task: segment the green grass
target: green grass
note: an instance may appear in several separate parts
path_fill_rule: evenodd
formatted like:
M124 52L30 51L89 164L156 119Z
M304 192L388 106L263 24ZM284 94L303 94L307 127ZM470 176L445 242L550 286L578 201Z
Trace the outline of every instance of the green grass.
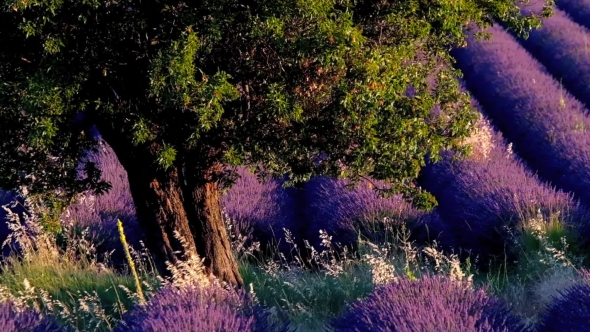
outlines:
M124 286L135 294L135 283L132 276L117 273L111 270L81 261L74 261L63 256L53 257L48 254L37 253L25 260L12 257L3 265L0 275L0 284L13 295L22 297L28 292L24 283L26 279L31 287L47 292L53 301L58 301L71 312L69 323L73 325L78 331L85 331L90 326L94 326L93 331L109 331L121 317L121 313L129 309L134 305L135 299L131 298L120 286ZM50 308L44 304L39 293L29 296L29 303L33 297L39 305L41 310L51 312ZM143 279L155 286L157 283L155 278L144 275ZM87 297L95 295L94 299Z
M374 287L370 270L358 264L353 264L345 268L343 272L335 276L316 271L306 270L295 268L270 272L252 263L242 262L239 268L246 285L252 284L255 293L260 303L276 312L279 319L291 321L294 326L306 331L323 331L324 325L327 321L341 313L347 304L359 298L366 296Z

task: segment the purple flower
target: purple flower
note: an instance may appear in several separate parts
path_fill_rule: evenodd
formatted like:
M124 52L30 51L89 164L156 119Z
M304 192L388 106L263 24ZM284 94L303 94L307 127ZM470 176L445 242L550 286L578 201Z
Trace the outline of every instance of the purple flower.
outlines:
M531 31L529 38L519 40L524 47L542 63L553 76L560 80L567 89L575 96L587 105L590 105L590 31L572 21L570 16L558 9L554 9L554 16L543 21L543 27ZM545 1L536 1L523 7L523 12L527 14L531 12L537 13L541 11ZM583 2L582 0L578 0L575 2ZM586 5L590 6L589 0Z
M590 284L587 282L578 284L560 293L561 296L549 304L543 317L538 327L538 331L549 332L574 332L585 331L590 324Z
M443 247L453 248L456 253L461 248L463 253L470 253L486 266L491 256L500 256L504 260L504 251L516 224L524 219L536 217L539 210L546 216L559 213L563 221L572 225L588 220L588 211L567 194L555 190L541 181L523 165L519 158L510 151L502 136L483 116L478 123L478 132L470 142L474 148L471 156L461 161L453 161L449 154L445 154L441 162L427 165L422 171L420 182L422 186L436 197L439 203L436 210L443 219L439 241ZM473 99L473 104L478 108L477 102Z
M569 14L577 23L585 26L590 28L590 0L556 0L555 2L559 8L563 10Z
M64 331L64 327L59 324L54 320L49 317L44 317L39 313L30 309L24 309L20 310L11 302L2 302L0 305L0 331L5 332L59 332Z
M179 289L169 286L159 291L149 302L145 307L138 307L124 315L124 321L120 323L114 331L119 332L142 332L146 331L159 332L179 331L188 332L217 331L232 332L268 331L267 318L261 310L250 302L247 293L240 291L227 291L219 287L201 288L187 288Z
M64 222L72 224L77 227L90 228L91 236L101 242L98 248L101 253L111 252L114 248L115 253L112 258L115 264L122 263L124 259L121 248L116 224L118 219L122 220L126 235L130 244L137 247L140 240L144 237L136 217L135 206L130 191L126 172L112 149L103 141L99 141L98 152L91 152L87 154L83 162L94 162L102 172L101 178L109 182L112 187L108 192L102 195L85 194L80 201L70 206L62 216Z
M456 50L454 54L465 77L469 89L482 105L495 126L501 130L508 141L513 143L515 152L543 179L560 189L572 193L584 203L590 203L590 136L587 132L590 128L590 120L587 109L576 99L571 96L559 83L548 74L546 69L524 50L512 36L497 25L489 29L492 34L492 40L477 42L470 37L468 47Z
M280 251L289 250L283 238L284 234L283 228L287 228L298 238L298 226L295 222L296 201L283 186L281 181L275 180L261 181L245 167L237 167L236 171L239 177L234 184L222 197L222 205L225 211L230 218L236 232L242 235L251 236L252 240L261 242L261 247L265 249L278 244Z
M331 323L336 332L371 331L414 332L437 331L477 331L481 332L512 331L523 331L524 327L518 318L510 314L508 310L498 299L488 296L483 289L474 290L468 284L452 280L446 277L432 276L425 276L415 281L404 279L377 288L365 299L352 303L344 314Z
M333 245L339 243L343 246L348 246L355 243L358 238L358 232L365 236L371 238L381 230L388 228L396 228L402 223L409 223L409 230L417 230L421 224L421 219L424 214L415 209L398 194L388 198L379 196L375 188L388 188L383 181L369 180L361 181L357 186L352 188L348 187L351 181L324 177L315 177L305 185L303 190L305 206L304 216L308 223L308 229L304 236L316 249L320 249L319 230L325 230L332 238Z

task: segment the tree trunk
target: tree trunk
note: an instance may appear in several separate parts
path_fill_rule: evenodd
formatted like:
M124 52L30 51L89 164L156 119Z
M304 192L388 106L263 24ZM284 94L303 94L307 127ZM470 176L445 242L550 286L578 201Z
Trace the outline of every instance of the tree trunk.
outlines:
M135 204L138 221L146 236L146 245L153 259L159 273L164 276L169 276L165 262L176 263L179 259L183 260L187 257L197 254L196 248L185 209L182 189L180 185L178 170L174 168L165 171L157 167L154 156L149 146L138 147L133 145L128 138L122 136L110 126L104 125L97 126L103 138L111 146L127 173L131 194ZM175 236L176 232L186 241L184 246Z
M224 281L234 286L243 287L243 281L239 273L237 264L233 255L231 248L230 240L222 217L218 182L206 174L197 177L189 176L184 187L185 198L185 208L189 217L191 229L195 238L195 242L198 254L204 258L204 265L208 272L213 274L220 280Z
M177 263L178 259L183 260L197 253L195 243L184 206L182 192L179 185L176 171L169 172L169 174L156 176L150 176L138 168L128 167L128 174L131 193L136 206L137 216L146 236L146 244L154 258L157 268L161 275L167 276L170 272L166 270L165 262ZM183 239L184 245L179 240Z
M146 244L154 258L157 268L162 275L168 275L164 262L169 261L175 263L180 259L184 260L190 254L195 254L204 259L205 273L211 273L220 280L239 287L244 285L231 249L229 237L222 217L217 176L220 169L220 165L202 172L203 167L195 165L187 169L189 173L188 178L177 166L164 172L155 164L156 158L151 147L138 147L131 144L129 138L122 137L108 125L97 126L102 136L113 149L127 172L132 196L136 207L138 219L146 235ZM182 244L174 237L175 230L186 240L187 248L183 248Z

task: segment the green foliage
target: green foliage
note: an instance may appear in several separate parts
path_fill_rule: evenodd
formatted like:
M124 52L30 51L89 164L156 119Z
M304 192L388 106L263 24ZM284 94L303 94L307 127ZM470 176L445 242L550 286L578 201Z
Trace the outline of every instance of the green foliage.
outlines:
M257 298L265 307L270 308L283 321L290 321L295 326L302 326L303 330L320 331L327 320L334 317L342 312L348 303L365 296L374 288L371 278L370 270L365 266L352 266L347 268L345 272L336 276L326 275L320 272L306 271L280 271L276 272L268 271L261 267L250 263L242 262L240 266L240 273L244 279L245 284L252 284Z
M39 222L43 229L52 234L59 234L62 230L60 219L62 214L68 206L67 201L59 197L54 193L47 193L43 195L37 195L36 197L32 197L32 200L37 201Z
M162 148L161 148L159 152L158 161L159 165L165 169L171 168L173 164L176 157L176 150L172 147L164 143Z
M73 119L81 111L86 122L96 124L107 139L130 151L119 152L146 151L151 168L221 169L216 165L243 163L262 165L262 169L276 175L288 174L292 181L305 180L315 173L356 178L365 175L390 181L394 192L402 192L419 206L432 207L434 199L414 184L426 154L435 159L443 148L462 152L461 139L468 135L475 117L467 94L459 92L449 50L465 43L465 31L470 27L484 27L499 19L522 34L541 23L539 17L521 17L516 0L280 0L264 1L206 0L189 3L163 0L147 3L128 3L91 0L1 0L0 44L10 46L0 49L0 130L13 140L0 143L0 186L11 188L25 183L40 192L60 188L73 192L103 186L96 176L77 183L74 169L82 151L95 144ZM441 115L432 117L430 110L440 105Z

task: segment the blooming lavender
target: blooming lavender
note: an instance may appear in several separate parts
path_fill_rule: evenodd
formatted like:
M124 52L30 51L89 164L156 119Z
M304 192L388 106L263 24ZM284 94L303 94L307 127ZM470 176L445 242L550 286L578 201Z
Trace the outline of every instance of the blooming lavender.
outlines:
M49 317L43 317L39 313L29 309L21 309L16 307L12 302L7 301L0 303L0 331L5 332L60 332L64 331L64 327L59 324L54 320Z
M590 323L590 284L587 280L585 283L579 283L560 293L560 296L553 301L546 309L546 311L538 327L538 331L549 332L576 332L586 330Z
M441 216L443 220L439 241L441 245L455 249L455 253L460 249L480 258L480 262L488 264L490 256L503 256L506 245L511 239L510 234L517 222L536 217L539 210L547 217L559 213L565 222L572 224L588 219L588 212L568 194L554 190L531 173L512 152L501 135L482 114L480 109L480 118L476 125L476 131L467 141L473 148L472 154L466 159L454 162L451 155L446 154L441 162L423 167L420 184L437 198L439 205L436 210ZM479 109L477 101L471 100L475 107Z
M346 180L339 180L327 177L315 177L304 186L304 197L305 206L304 215L308 223L308 229L306 233L306 239L317 248L321 240L319 237L321 229L327 231L328 235L333 237L332 242L347 246L353 244L358 238L358 231L370 236L372 231L382 226L387 227L395 227L401 223L409 222L411 230L417 231L421 222L422 213L415 209L399 195L387 198L378 196L375 187L386 188L386 184L380 181L370 180L361 181L355 188L349 188L350 181ZM385 220L385 226L380 224Z
M260 181L246 167L239 167L234 169L239 177L233 185L221 198L223 207L230 219L236 232L242 235L251 235L252 240L261 242L261 246L265 249L269 246L279 245L280 249L286 249L286 244L283 238L284 234L283 228L289 229L297 238L299 235L298 226L295 222L295 201L279 180Z
M111 147L98 136L98 151L88 153L82 163L87 162L94 162L102 172L102 179L109 182L112 187L108 192L102 195L95 195L88 193L81 195L78 201L67 208L62 217L64 222L82 228L89 228L93 237L102 241L98 248L100 252L106 253L115 250L115 254L112 258L117 262L124 262L121 245L118 240L117 225L117 220L122 219L129 243L136 246L143 237L143 233L137 221L134 203L130 191L126 172Z
M590 31L572 21L570 16L558 9L554 9L554 14L551 18L544 20L542 27L532 31L527 39L519 39L522 45L543 64L552 75L561 81L566 88L575 96L587 105L590 105ZM524 6L522 11L526 14L531 12L539 13L545 2L537 1Z
M371 331L412 332L439 331L484 331L488 332L497 331L521 331L525 329L522 324L498 299L486 295L485 291L481 289L473 290L470 284L453 280L447 277L425 276L415 281L402 279L377 288L365 299L352 303L344 314L331 323L336 332Z
M483 106L495 125L502 131L507 140L513 143L515 152L544 179L549 181L560 189L571 192L584 203L590 203L590 137L587 131L590 126L590 120L587 109L548 74L546 69L524 50L511 35L497 25L488 29L492 34L492 40L477 42L471 37L468 41L470 46L456 50L454 54L465 77L469 89Z
M590 0L556 0L555 2L559 8L563 10L569 14L577 23L582 25L590 29Z
M176 288L168 286L158 292L149 302L147 306L135 308L124 316L124 321L115 328L114 332L141 332L145 331L158 332L178 331L189 332L215 331L234 332L267 331L266 319L264 315L257 318L246 293L227 291L217 286L213 286L206 289L195 287Z

